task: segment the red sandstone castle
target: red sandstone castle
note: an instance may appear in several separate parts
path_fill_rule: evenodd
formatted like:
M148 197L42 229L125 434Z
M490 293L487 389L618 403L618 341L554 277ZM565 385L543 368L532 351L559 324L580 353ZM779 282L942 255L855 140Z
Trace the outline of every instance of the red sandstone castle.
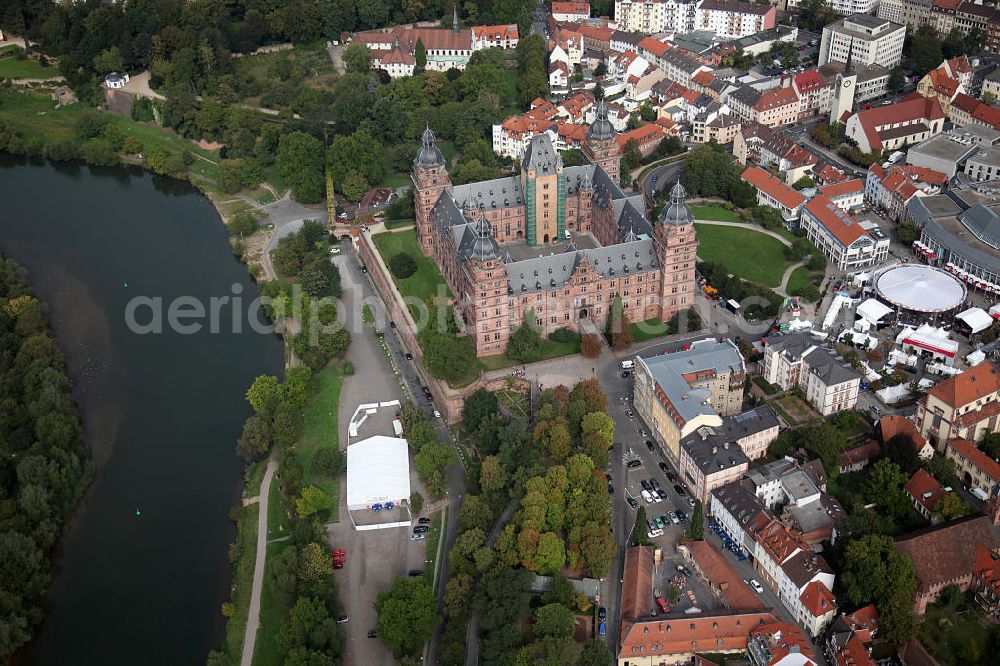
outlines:
M678 183L670 192L671 199L654 224L648 220L642 193L625 193L618 185L621 154L603 101L583 147L586 165L565 168L546 133L533 138L524 155L520 175L453 186L431 129L425 130L412 174L418 237L423 253L435 259L456 298L456 308L481 357L505 352L510 337L531 311L545 334L564 327L579 331L581 320L589 319L603 330L614 298L619 296L631 322L658 318L665 321L694 303L696 238L684 188Z

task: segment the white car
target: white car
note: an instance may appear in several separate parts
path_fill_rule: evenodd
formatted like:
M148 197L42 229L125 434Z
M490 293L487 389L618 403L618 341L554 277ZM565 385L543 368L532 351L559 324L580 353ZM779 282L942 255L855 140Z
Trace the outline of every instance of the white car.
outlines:
M441 415L439 411L435 409L434 411L433 409L433 416L436 418L440 419L441 417Z
M647 490L642 490L641 493L642 498L648 503L653 503L654 499L653 495Z
M650 539L659 537L663 535L663 530L659 529L655 529L647 532L647 535Z
M411 534L410 537L411 541L425 540L426 538L426 534L424 533L421 533L417 534Z
M341 249L338 247L331 247L329 251L331 255L337 255L341 254Z
M671 523L675 524L679 524L679 519L675 513L670 511L667 515L671 522Z
M753 590L758 594L762 594L764 590L762 586L759 582L754 579L749 579L748 583Z

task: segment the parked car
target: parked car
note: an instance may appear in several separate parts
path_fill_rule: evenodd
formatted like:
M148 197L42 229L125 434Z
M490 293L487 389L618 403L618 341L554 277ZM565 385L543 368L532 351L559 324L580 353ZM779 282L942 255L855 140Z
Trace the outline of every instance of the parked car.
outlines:
M626 415L630 418L632 418L634 415L633 411L630 409L626 409L625 411Z
M754 579L751 579L747 581L750 587L758 594L762 594L764 590L760 583Z
M404 355L407 361L408 360L413 360L413 356L411 353L407 352Z
M687 515L683 511L678 509L675 513L678 519L682 522L686 522L687 520Z
M609 495L613 495L614 491L614 488L612 484L608 482L607 486Z
M421 517L417 520L419 524L429 524L431 521L431 519L427 517Z
M363 264L361 268L361 269L363 273L368 273L368 269L367 266Z
M339 616L336 620L336 623L339 624L347 623L349 619L347 615L341 615L343 616Z
M598 608L598 619L602 621L606 619L606 610L603 606Z
M659 462L658 465L661 471L662 471L666 474L668 478L672 475L671 474L667 465L665 462Z
M426 525L418 525L413 528L413 533L418 534L424 534L429 531L429 527Z
M377 631L375 630L371 630L367 632L367 636L369 639L373 639L377 638Z
M655 492L656 496L662 500L667 498L667 494L665 490L661 488L657 488L654 492Z
M598 634L601 636L605 636L607 632L606 623L604 622L600 622L598 626Z
M424 571L421 569L412 569L408 572L408 576L413 577L419 577L424 575Z
M648 491L652 491L654 489L653 488L651 484L648 480L644 479L640 482L643 489L644 490Z
M671 523L675 524L679 524L680 521L675 512L669 512L667 515Z
M681 496L683 497L685 494L684 488L680 485L676 483L673 487L676 493Z
M662 529L664 528L665 524L662 519L658 516L655 516L653 520L657 528Z
M633 509L637 509L639 505L638 504L637 500L633 497L632 496L628 496L626 500L629 506Z
M434 408L433 413L434 418L440 419L441 417L441 415L439 411L435 409Z
M655 452L655 449L654 442L650 440L646 440L645 443L647 447L650 452Z
M410 536L411 541L415 541L424 540L426 539L426 534L422 533L415 533Z
M690 507L694 508L696 504L696 501L691 497L686 495L685 500Z
M632 460L627 463L627 467L631 469L635 469L641 467L642 465L642 461L637 459L636 460Z
M394 329L397 328L396 324L394 321L390 321L390 327Z
M662 488L661 487L661 486L657 479L651 477L650 482L651 485L654 490Z
M641 495L644 501L648 503L653 503L653 498L651 494L646 490L642 490Z
M672 483L676 483L677 479L675 475L670 471L666 469L666 476L668 480Z

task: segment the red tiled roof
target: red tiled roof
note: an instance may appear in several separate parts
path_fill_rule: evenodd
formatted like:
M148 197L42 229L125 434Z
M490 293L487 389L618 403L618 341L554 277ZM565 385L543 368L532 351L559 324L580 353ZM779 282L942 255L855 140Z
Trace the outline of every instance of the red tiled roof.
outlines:
M832 611L836 611L836 599L832 592L822 583L818 581L812 581L805 587L800 596L803 607L815 617L820 617Z
M687 543L691 557L697 566L713 585L719 589L727 607L742 610L759 610L764 608L759 596L754 593L744 581L740 574L727 560L717 548L708 542L699 540Z
M864 182L859 179L854 179L828 185L820 188L820 193L831 198L840 197L858 193L864 191Z
M710 72L706 70L702 70L697 73L692 77L692 81L699 84L699 85L706 86L712 83L716 79Z
M578 30L586 37L596 40L596 41L609 42L614 31L609 28L601 28L582 24Z
M943 120L945 116L936 98L925 98L916 93L905 97L896 104L858 111L857 116L873 150L880 150L882 144L878 134L880 128L903 123L915 123L922 120L928 123L934 120Z
M868 235L853 218L846 214L824 195L819 195L807 203L804 209L810 213L846 247L850 245L860 238Z
M793 104L798 104L798 96L794 89L790 87L782 87L764 91L753 107L758 112L770 110L787 106Z
M623 619L647 618L652 604L652 580L654 564L653 559L653 550L651 546L637 546L626 549L620 611Z
M946 9L955 10L965 0L934 0L934 6L942 9Z
M771 657L767 664L778 664L791 654L797 654L810 661L802 662L795 658L795 663L801 663L805 666L815 664L816 654L813 646L800 627L780 620L775 620L752 630L751 636L765 644L769 649Z
M977 544L974 563L974 574L978 580L980 585L988 587L995 594L1000 595L1000 561L991 551L981 544Z
M574 14L584 16L589 16L590 12L590 6L589 2L552 1L551 5L551 14Z
M496 25L474 26L471 29L473 36L480 39L499 40L519 40L518 28L516 24L507 24L505 25Z
M566 123L559 126L558 135L569 143L580 143L585 139L587 130L589 129L589 125L583 124L574 124Z
M947 492L940 482L924 469L920 467L903 487L905 493L928 510L932 511L937 503Z
M638 44L638 48L642 49L649 52L658 57L661 56L670 49L670 45L659 41L651 37L646 37Z
M753 612L749 613L714 613L706 615L682 616L675 619L647 619L639 621L623 621L619 659L628 660L630 656L655 657L659 655L684 654L692 652L724 652L745 650L752 630L778 620L770 612Z
M926 441L922 435L918 432L914 423L908 418L901 416L882 416L879 421L879 426L881 433L883 443L887 443L893 437L898 434L907 434L912 438L915 448L919 453L926 445Z
M816 175L817 180L829 184L841 182L849 177L842 171L828 163L823 165L823 166ZM875 168L876 164L872 166Z
M973 118L983 123L996 129L1000 129L1000 110L979 101L963 93L958 93L951 105L967 113Z
M960 83L956 80L950 77L943 66L928 72L929 82L931 89L936 93L950 100L954 97L958 90Z
M655 124L661 126L668 135L679 135L679 124L670 118L666 117L656 119Z
M876 662L872 660L867 649L857 634L852 634L841 648L833 653L833 663L837 666L875 666Z
M789 187L766 171L756 166L749 166L741 175L741 179L768 195L789 209L793 209L805 203L806 199L802 194Z
M406 65L415 64L416 61L414 56L396 49L387 52L378 59L382 65L397 64L402 64Z
M977 468L991 478L994 483L1000 482L1000 463L998 463L977 447L963 438L955 438L948 442L948 448L953 449L959 454L968 460Z
M862 461L866 461L881 454L881 448L878 442L874 440L870 441L843 451L840 456L840 463L842 467L848 467Z
M911 559L918 582L918 592L924 593L941 584L972 573L976 546L981 543L990 548L995 547L990 518L981 515L959 519L933 527L928 528L897 538L895 545L897 550Z
M869 642L874 636L879 625L879 615L876 607L873 603L860 608L850 615L845 615L844 619L852 631L856 632L864 642Z
M826 81L816 68L812 68L796 75L793 80L796 87L800 92L807 92L827 85Z
M1000 390L1000 375L994 369L992 364L985 363L976 366L943 381L928 390L927 395L937 398L953 408L961 407Z
M616 135L616 140L619 145L623 146L631 139L635 139L641 145L650 141L661 139L664 135L664 129L655 123L651 123L627 132Z

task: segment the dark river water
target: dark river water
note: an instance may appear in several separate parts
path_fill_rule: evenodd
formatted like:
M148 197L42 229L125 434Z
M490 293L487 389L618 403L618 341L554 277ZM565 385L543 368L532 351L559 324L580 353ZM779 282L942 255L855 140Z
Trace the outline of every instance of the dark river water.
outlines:
M211 298L238 295L246 304L258 294L245 269L231 256L226 233L210 203L189 185L132 170L26 163L0 154L0 248L27 268L34 288L49 305L54 326L64 351L98 473L69 526L60 547L47 617L34 643L18 658L18 663L62 666L203 665L207 652L221 643L225 626L219 607L228 598L230 582L226 548L236 534L227 512L239 499L242 465L233 450L249 410L243 394L256 375L282 373L282 347L276 336L254 332L246 323L248 307L241 307L242 332L234 332L232 306L220 306L218 333L211 333L207 317L200 333L171 332L168 307L180 296L203 303L207 316ZM132 299L162 297L162 334L132 332L125 317ZM141 324L151 323L153 306L142 304L133 317Z

